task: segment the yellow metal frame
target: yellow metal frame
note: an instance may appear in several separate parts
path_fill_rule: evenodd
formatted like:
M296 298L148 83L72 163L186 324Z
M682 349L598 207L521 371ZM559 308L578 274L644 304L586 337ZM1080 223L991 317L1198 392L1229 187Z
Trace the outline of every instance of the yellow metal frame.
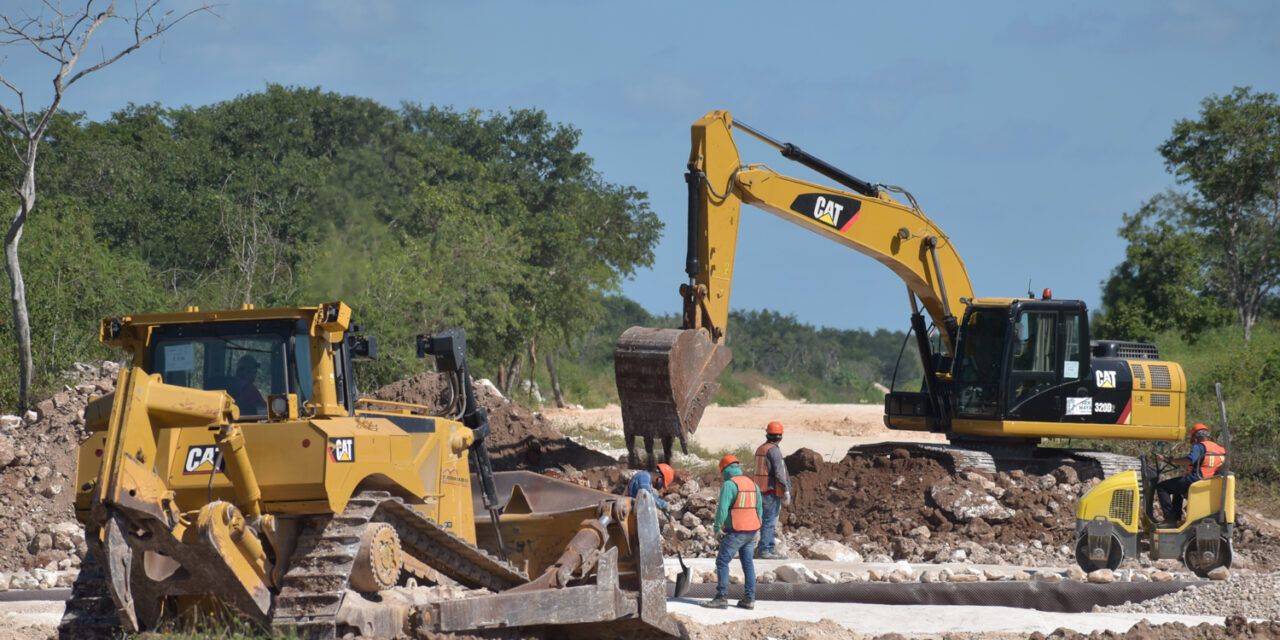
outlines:
M719 343L723 337L728 315L741 203L750 204L875 259L895 273L921 301L937 327L943 327L947 310L957 318L963 315L965 299L974 296L964 263L944 232L919 210L903 205L883 192L876 199L781 175L761 164L745 165L741 160L732 134L733 122L729 111L712 111L692 125L692 147L688 167L705 175L705 182L699 189L700 220L697 253L702 268L695 284L701 285L695 311L701 326L709 327ZM840 229L832 225L837 221L832 208L800 213L791 208L800 195L857 201L860 208L855 217ZM938 282L930 245L936 245L940 269L945 283ZM942 295L943 283L947 293L945 301Z

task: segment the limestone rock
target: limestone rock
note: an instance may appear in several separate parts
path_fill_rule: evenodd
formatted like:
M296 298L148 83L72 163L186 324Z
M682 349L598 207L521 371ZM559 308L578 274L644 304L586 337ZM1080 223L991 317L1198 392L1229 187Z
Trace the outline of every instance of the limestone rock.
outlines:
M830 540L824 540L812 544L800 550L802 556L811 559L854 563L863 561L861 554L838 542Z
M1104 568L1090 572L1087 576L1089 583L1104 584L1108 584L1116 581L1116 576L1112 570Z
M1001 504L992 496L986 493L979 493L959 485L948 483L933 486L930 490L930 496L940 509L957 522L967 523L977 518L981 518L988 523L1006 521L1015 513Z

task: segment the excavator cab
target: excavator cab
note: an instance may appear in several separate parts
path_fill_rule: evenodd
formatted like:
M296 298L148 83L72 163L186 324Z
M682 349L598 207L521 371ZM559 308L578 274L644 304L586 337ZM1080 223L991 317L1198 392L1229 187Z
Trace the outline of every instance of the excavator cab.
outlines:
M955 364L955 415L961 417L1023 419L1057 421L1067 417L1064 398L1076 395L1083 377L1089 370L1089 353L1079 346L1087 341L1087 315L1083 304L1077 301L1017 300L1003 305L973 306L966 312L958 348L962 356Z

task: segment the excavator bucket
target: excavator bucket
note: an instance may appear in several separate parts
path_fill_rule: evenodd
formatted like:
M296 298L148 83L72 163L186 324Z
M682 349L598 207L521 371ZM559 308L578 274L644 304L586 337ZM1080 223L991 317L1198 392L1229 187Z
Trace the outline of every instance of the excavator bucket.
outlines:
M635 435L644 437L651 465L653 461L652 441L661 437L668 462L672 438L679 437L683 451L687 452L687 436L695 431L707 403L719 386L715 378L731 361L731 352L727 346L713 342L704 331L632 327L622 334L615 349L615 375L622 412L624 430L631 466L638 466L633 442Z

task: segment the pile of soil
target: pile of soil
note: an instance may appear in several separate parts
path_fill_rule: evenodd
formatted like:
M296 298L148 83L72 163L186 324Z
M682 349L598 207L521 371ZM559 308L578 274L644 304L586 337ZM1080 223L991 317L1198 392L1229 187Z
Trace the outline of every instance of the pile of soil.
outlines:
M818 453L803 449L786 458L793 477L793 503L782 521L796 532L807 529L810 537L840 540L869 556L884 552L896 560L933 560L929 548L954 547L963 542L975 542L984 546L1030 544L1037 541L1043 546L1058 547L1074 543L1075 499L1083 487L1071 468L1063 467L1050 476L1034 476L1019 472L992 474L969 470L954 476L935 459L911 456L906 450L897 450L887 457L847 457L839 463L826 463Z
M91 397L113 391L120 365L108 362L92 365L78 363L63 374L66 384L63 390L41 401L25 416L0 416L0 571L7 572L23 569L41 568L51 570L78 567L84 552L83 529L74 517L74 477L78 447L84 436L84 409Z
M485 441L495 470L565 470L617 465L618 461L609 456L580 445L565 437L540 414L532 412L507 399L488 380L475 381L476 400L487 410L491 431ZM386 386L369 395L373 398L426 406L432 415L442 415L450 409L454 395L447 374L425 373Z

